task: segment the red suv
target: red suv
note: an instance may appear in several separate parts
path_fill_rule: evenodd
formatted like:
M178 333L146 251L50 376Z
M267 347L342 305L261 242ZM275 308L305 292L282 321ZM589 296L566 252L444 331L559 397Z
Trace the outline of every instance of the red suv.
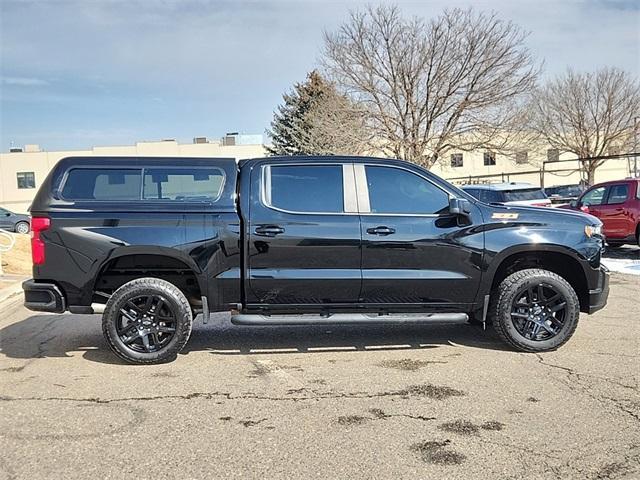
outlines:
M624 179L626 180L612 181L598 184L590 188L576 200L571 202L566 208L583 211L599 218L603 223L603 232L609 245L614 247L626 244L633 244L640 245L640 179Z

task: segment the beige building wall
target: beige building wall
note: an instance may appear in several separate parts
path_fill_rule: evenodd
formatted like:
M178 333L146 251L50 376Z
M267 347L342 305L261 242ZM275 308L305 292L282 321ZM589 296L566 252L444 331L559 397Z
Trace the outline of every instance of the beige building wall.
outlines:
M59 160L68 156L157 156L196 157L227 157L239 159L264 157L267 153L265 146L260 144L242 145L223 145L219 142L205 143L180 144L174 140L167 141L139 142L134 145L128 146L95 147L89 150L42 152L35 146L26 146L24 152L0 153L0 205L20 213L25 213L30 205L40 184ZM450 155L431 169L434 173L459 185L468 183L510 181L525 182L540 186L540 170L542 163L547 157L545 149L542 153L529 152L527 163L518 164L512 156L496 154L496 165L484 166L484 151L463 152L463 167L451 167ZM580 183L581 178L577 161L547 164L544 185L549 186ZM633 159L607 160L596 172L596 182L625 178L631 176ZM17 180L17 172L33 172L35 176L35 188L18 189ZM574 157L570 154L563 154L559 159L570 159ZM528 171L535 171L535 173L517 174ZM483 179L477 176L488 176Z
M541 178L540 171L543 161L547 159L546 152L531 158L531 151L529 155L530 159L527 163L518 164L512 156L496 154L496 164L491 166L484 165L484 151L476 151L472 152L458 152L463 154L463 167L451 167L450 153L443 161L432 168L434 173L458 185L470 183L518 182L530 183L537 186L541 184ZM549 187L558 185L577 184L581 181L580 165L578 161L563 161L545 164L544 186ZM626 178L633 175L633 158L627 159L608 159L596 170L595 183ZM574 154L561 154L559 160L572 160L576 158Z
M23 152L0 153L0 205L19 213L26 213L41 183L59 160L69 156L166 156L189 157L226 157L239 159L263 157L267 153L264 145L257 144L247 145L223 145L217 142L212 143L180 144L174 140L168 141L139 142L134 145L128 146L96 147L86 150L42 152L33 147L25 148ZM18 189L17 176L18 172L33 172L35 176L35 188Z

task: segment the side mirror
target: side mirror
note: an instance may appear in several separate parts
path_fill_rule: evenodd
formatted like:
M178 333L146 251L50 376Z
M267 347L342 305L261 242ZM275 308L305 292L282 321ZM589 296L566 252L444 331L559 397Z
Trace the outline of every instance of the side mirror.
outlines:
M578 206L578 201L576 200L571 200L569 204L571 208L577 208Z
M12 214L10 212L6 212L5 215L5 216L10 217Z
M468 217L471 210L470 202L469 204L468 200L454 197L453 197L449 201L449 210L450 214L464 216Z

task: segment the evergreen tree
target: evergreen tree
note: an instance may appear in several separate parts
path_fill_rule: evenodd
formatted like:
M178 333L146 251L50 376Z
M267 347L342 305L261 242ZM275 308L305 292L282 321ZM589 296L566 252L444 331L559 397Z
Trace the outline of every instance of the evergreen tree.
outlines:
M317 71L313 70L308 74L305 82L295 84L292 91L283 95L284 103L278 106L271 124L271 129L266 132L271 137L272 145L267 149L271 155L294 155L317 154L318 152L310 151L307 139L310 131L313 127L309 112L328 95L332 94L333 87L323 79Z

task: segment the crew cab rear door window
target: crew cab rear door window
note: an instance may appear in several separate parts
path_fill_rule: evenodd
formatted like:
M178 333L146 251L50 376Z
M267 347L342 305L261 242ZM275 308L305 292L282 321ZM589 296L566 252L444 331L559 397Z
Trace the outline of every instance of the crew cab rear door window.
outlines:
M61 195L65 200L98 201L123 201L140 199L141 179L141 169L110 169L88 168L75 168L70 170L62 188Z
M438 214L448 211L449 205L449 199L448 194L424 178L406 170L397 168L367 165L365 169L369 194L370 212L377 214Z
M194 167L192 168L146 168L144 172L144 179L143 200L151 200L187 202L215 202L220 196L224 185L225 175L221 168L210 168Z
M302 213L342 213L344 209L343 165L272 165L266 167L264 191L265 195L264 201L267 206L289 212Z
M623 203L627 200L628 194L628 184L619 184L609 187L609 193L607 201L607 204L619 204Z

